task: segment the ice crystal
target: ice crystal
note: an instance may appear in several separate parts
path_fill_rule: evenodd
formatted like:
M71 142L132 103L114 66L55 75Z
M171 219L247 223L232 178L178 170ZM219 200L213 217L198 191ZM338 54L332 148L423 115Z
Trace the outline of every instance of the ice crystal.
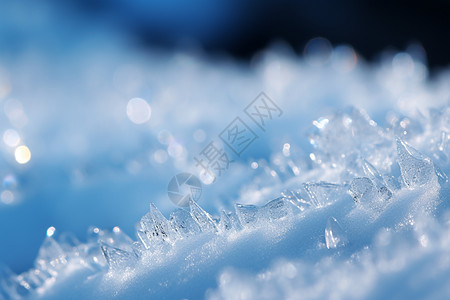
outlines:
M397 146L398 162L400 166L403 181L408 188L412 189L423 186L428 183L436 180L434 166L430 159L422 154L418 151L400 139L397 139Z
M339 224L337 220L333 217L331 217L328 221L325 230L325 235L326 245L328 249L336 248L339 247L344 246L349 243L346 235L344 231Z

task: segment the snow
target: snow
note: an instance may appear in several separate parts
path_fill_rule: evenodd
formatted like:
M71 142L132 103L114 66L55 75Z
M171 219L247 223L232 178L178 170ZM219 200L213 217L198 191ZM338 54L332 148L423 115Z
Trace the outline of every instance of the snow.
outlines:
M191 199L188 211L178 208L167 219L153 203L137 225L137 240L133 241L117 226L111 231L92 228L87 243L55 237L55 228L49 228L33 269L18 276L8 275L2 282L3 292L13 297L29 293L32 299L59 299L69 291L70 297L131 299L150 298L268 299L282 298L291 299L374 299L395 295L401 298L424 298L437 299L448 294L450 212L448 208L448 180L443 170L448 170L446 140L429 138L441 134L433 132L433 124L440 124L439 130L446 131L447 108L420 120L423 129L415 135L395 136L389 127L382 129L360 110L351 109L351 116L339 112L328 118L328 122L311 122L319 130L311 140L316 161L312 160L309 168L299 175L278 169L275 160L266 164L267 169L290 178L283 180L268 180L266 174L254 175L266 183L266 188L279 191L279 197L262 205L236 203L232 211L222 210L219 217L212 216ZM423 154L402 139L431 141L422 146ZM339 142L329 130L341 133ZM284 159L290 159L291 153L284 151Z

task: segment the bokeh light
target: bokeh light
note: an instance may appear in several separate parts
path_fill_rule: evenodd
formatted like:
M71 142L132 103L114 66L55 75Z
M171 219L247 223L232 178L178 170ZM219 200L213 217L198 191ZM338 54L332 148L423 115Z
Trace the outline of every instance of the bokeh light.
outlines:
M16 161L20 164L25 164L29 162L31 158L31 152L27 146L23 145L18 147L15 149L15 157Z
M0 199L3 203L8 205L13 203L15 199L13 192L9 190L3 190L0 195Z
M140 98L134 98L130 100L129 101L127 105L126 112L128 117L133 123L138 124L143 124L149 121L151 116L151 108L149 104L144 99Z
M48 228L46 232L46 234L48 237L52 237L54 234L56 230L55 227L52 226Z
M15 147L19 144L21 140L20 136L16 130L12 129L8 129L4 132L3 136L3 140L6 145L10 147Z
M304 51L304 55L307 62L313 66L319 66L324 64L329 61L332 54L333 50L331 43L326 39L321 37L316 38L312 39L306 44Z

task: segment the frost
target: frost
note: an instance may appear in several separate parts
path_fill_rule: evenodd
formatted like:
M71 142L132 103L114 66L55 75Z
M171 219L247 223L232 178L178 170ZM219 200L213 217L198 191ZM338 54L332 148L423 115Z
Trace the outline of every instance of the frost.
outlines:
M0 265L0 299L91 299L327 299L450 298L450 273L448 251L450 247L448 189L450 121L448 74L439 74L425 81L426 67L411 57L411 72L400 80L391 59L368 67L350 47L346 47L347 61L335 61L343 47L333 47L328 64L311 68L304 60L269 49L254 61L255 67L243 72L241 66L228 61L224 65L209 63L182 53L154 58L152 53L141 60L130 55L125 68L107 61L102 52L96 57L70 57L64 61L81 61L82 70L63 64L61 74L73 69L75 74L92 84L86 94L99 95L97 100L76 93L73 98L91 119L66 128L64 120L75 113L63 105L55 107L54 121L60 133L48 146L50 160L43 163L65 172L73 185L84 191L87 185L104 179L113 165L129 191L148 178L152 183L152 198L159 203L150 205L148 212L139 212L140 218L129 219L129 225L137 221L135 229L90 227L86 236L53 233L46 237L30 270L16 274ZM236 160L217 182L208 186L211 197L190 201L189 207L177 209L159 198L160 179L193 166L189 160L202 142L220 131L239 108L228 106L251 98L257 86L262 86L287 113L270 124L271 130L257 131L261 149L255 148ZM37 72L13 74L14 93L2 99L1 121L4 126L1 163L3 183L0 193L0 210L22 199L21 183L39 176L31 163L11 176L15 141L39 144L32 136L48 131L47 114L29 103L20 89L36 79L45 93L56 88L55 100L78 89L70 83L59 88L58 69L50 69L51 81L40 80ZM118 137L107 150L93 149L99 137L95 127L99 118L110 126L111 136ZM89 203L106 215L122 204L121 222L136 213L128 204L105 202L110 199ZM146 118L137 121L135 112L126 111L126 101L143 96ZM212 96L218 99L200 115L196 114ZM335 67L343 64L352 66L344 76ZM30 146L33 162L44 158ZM85 161L85 168L77 163L61 166L62 161L81 161ZM150 121L153 126L135 126L142 121ZM202 88L189 89L194 82L201 82ZM33 130L21 124L22 120L29 120ZM197 185L192 191L199 197L201 191ZM106 72L96 71L104 63ZM125 193L121 199L138 195ZM356 104L362 108L341 108ZM227 92L217 92L218 85ZM122 52L108 57L113 60ZM23 102L10 102L16 97ZM24 69L12 66L11 71Z

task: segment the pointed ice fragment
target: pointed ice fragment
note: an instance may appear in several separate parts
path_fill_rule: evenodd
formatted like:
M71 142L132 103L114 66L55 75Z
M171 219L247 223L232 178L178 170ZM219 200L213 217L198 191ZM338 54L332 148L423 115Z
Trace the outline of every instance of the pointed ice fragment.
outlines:
M284 199L288 201L295 206L301 211L303 212L304 211L312 206L312 204L308 196L307 195L303 196L301 194L299 191L288 190L284 190L281 194Z
M150 248L151 243L149 238L145 232L141 225L141 222L140 222L135 225L136 230L136 234L137 236L140 240L145 248L148 249Z
M227 212L223 210L221 212L219 224L219 228L222 232L229 231L237 231L242 229L242 227L236 214L232 212Z
M220 216L219 227L220 231L225 232L231 230L233 227L230 219L227 213L223 210L222 209Z
M127 268L133 267L137 262L138 260L136 253L130 252L125 250L110 246L104 243L101 243L101 249L104 256L110 268L114 270L124 270Z
M442 185L448 182L448 177L444 171L440 168L437 166L435 166L435 172L438 178L438 182Z
M190 213L185 210L180 208L172 212L170 216L170 222L174 231L178 233L182 238L186 237L199 234L201 231L200 227L194 220L191 216Z
M92 243L82 244L80 247L80 253L83 255L80 255L83 259L84 262L88 268L92 270L93 274L94 273L104 270L107 266L107 263L103 254L97 242L90 242Z
M398 162L400 167L402 178L405 184L409 189L413 189L417 187L423 186L429 183L437 180L433 164L429 158L425 156L415 149L400 139L397 139L397 146Z
M242 226L246 226L257 221L258 215L258 207L251 205L235 204L235 208L236 214Z
M293 214L293 209L292 204L280 197L269 202L258 210L258 214L260 218L267 220L274 220L281 219L285 217L292 216Z
M315 207L322 207L330 204L340 198L344 192L344 187L341 185L324 182L317 183L303 183L304 188L308 194L311 199L311 201Z
M151 241L158 243L164 242L173 243L175 239L174 233L168 221L156 207L153 203L152 205L151 203L150 210L147 214L142 217L140 222L141 230L138 230L138 236L143 232L147 236L149 241L144 240L140 237L142 241L146 248L150 246Z
M400 180L402 179L398 179L391 175L383 175L383 179L386 184L386 187L391 191L397 191L401 189L401 185Z
M114 227L112 231L103 231L104 233L99 239L98 243L103 243L109 246L121 249L130 252L134 252L138 253L133 241L129 236L120 229L121 228L117 226L115 227Z
M376 168L363 158L362 163L362 164L364 172L369 179L373 181L378 192L380 199L385 200L389 200L392 196L392 192L389 190L388 185L380 174Z
M45 239L39 250L38 256L36 260L36 265L40 268L47 271L54 276L56 276L60 268L67 263L67 256L59 244L51 236L45 237Z
M192 217L197 223L200 227L203 232L209 232L207 231L217 232L217 227L215 222L210 215L199 206L196 202L191 199L189 202L190 209L190 213Z
M393 194L392 193L387 186L388 185L383 185L381 186L377 186L378 191L378 195L380 199L384 200L388 200L391 199Z
M97 271L104 269L107 263L102 249L97 244L105 245L128 252L133 253L138 257L141 255L133 243L133 240L117 226L111 231L109 230L102 230L97 227L91 226L88 230L88 241L91 241L86 245L82 245L80 250L85 258L85 261L92 270Z
M140 258L145 250L146 250L145 246L139 241L134 241L132 245L132 252L135 253L138 258Z
M59 236L58 241L61 247L66 253L73 252L77 252L77 249L76 249L80 244L79 240L76 238L74 234L66 232L64 232Z
M360 178L355 178L351 181L349 191L355 202L361 202L365 203L369 202L373 200L377 197L377 192L375 187L373 181L366 177L358 177Z
M175 238L173 234L173 232L169 222L163 215L156 206L152 203L151 202L150 209L150 213L153 219L154 224L155 228L154 226L153 236L161 236L161 238L167 241L173 241Z
M325 235L326 245L328 249L336 248L339 247L344 246L348 244L348 240L344 231L334 217L330 217L328 221L325 230Z
M79 250L82 255L80 255L83 259L85 264L95 273L99 271L105 270L107 266L107 263L105 259L99 246L99 242L105 236L105 231L99 229L98 227L90 226L87 232L87 237L88 243L82 244L78 247Z
M376 180L382 182L383 182L383 180L377 169L365 159L362 159L362 165L364 172L368 178L369 178L375 181Z

